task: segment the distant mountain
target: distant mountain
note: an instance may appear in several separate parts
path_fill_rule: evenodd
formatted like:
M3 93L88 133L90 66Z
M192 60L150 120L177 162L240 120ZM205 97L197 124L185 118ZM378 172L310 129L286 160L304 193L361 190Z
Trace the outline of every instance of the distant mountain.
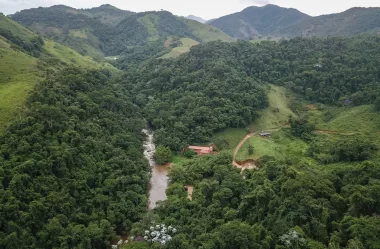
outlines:
M188 19L197 21L201 23L205 23L208 21L200 17L192 15L190 15L186 17Z
M120 10L110 5L103 5L99 7L91 9L76 9L66 6L61 5L48 8L39 8L24 10L11 16L12 19L40 34L44 36L71 47L82 54L91 56L97 58L102 58L105 56L115 56L134 46L142 46L145 44L155 42L160 44L164 49L164 43L170 36L187 37L202 42L216 40L231 41L233 39L218 29L198 22L175 16L167 11L135 13L127 11Z
M317 36L317 37L340 36L350 36L362 33L380 33L380 8L353 8L341 13L326 15L310 18L304 21L280 30L277 35L289 37L299 36L308 37Z
M273 5L267 5L263 7L249 7L240 12L219 18L208 22L211 25L219 28L227 34L235 38L242 39L247 39L256 38L260 36L265 36L283 38L290 38L300 36L307 37L350 36L363 33L380 33L380 8L353 8L341 13L312 17L293 9L288 9Z
M283 29L301 22L310 19L311 17L295 9L288 9L273 5L267 5L263 7L249 7L240 12L219 18L208 23L215 27L219 28L227 34L235 38L244 39L248 39L257 36L266 36L274 34Z

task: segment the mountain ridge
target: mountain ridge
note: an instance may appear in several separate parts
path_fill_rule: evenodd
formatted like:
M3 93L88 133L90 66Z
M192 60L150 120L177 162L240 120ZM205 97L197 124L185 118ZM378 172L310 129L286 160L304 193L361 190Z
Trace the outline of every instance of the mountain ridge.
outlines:
M192 20L197 21L201 23L203 23L203 24L208 22L208 20L202 18L194 15L189 15L186 17L185 18Z
M232 37L240 39L253 39L264 36L271 37L291 38L299 36L308 37L316 36L320 37L337 36L350 36L363 33L380 33L380 8L376 7L354 7L340 13L329 14L313 17L305 14L293 8L285 8L271 4L260 7L252 6L238 12L207 22L211 25L217 27Z
M105 56L114 56L119 55L124 51L132 46L140 46L148 43L161 41L160 46L164 49L164 42L171 36L178 36L182 38L190 38L202 42L213 40L233 41L233 39L218 29L214 27L176 16L167 11L151 11L136 13L120 10L111 5L104 5L90 9L76 9L61 5L47 8L36 8L22 11L10 16L14 20L34 31L44 36L54 40L72 48L82 54L91 56L99 59ZM114 12L118 15L109 14Z

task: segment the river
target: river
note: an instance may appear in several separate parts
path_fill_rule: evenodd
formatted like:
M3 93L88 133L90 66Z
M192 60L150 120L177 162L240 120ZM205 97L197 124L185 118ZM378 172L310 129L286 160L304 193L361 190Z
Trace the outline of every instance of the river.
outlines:
M152 168L152 173L150 181L149 200L149 210L155 209L157 201L161 201L166 200L167 196L166 195L166 190L168 186L168 175L167 177L168 170L168 166L161 166L156 164L154 160L155 148L154 139L154 135L153 131L144 128L143 132L146 136L146 139L144 143L144 156L148 159L149 163Z

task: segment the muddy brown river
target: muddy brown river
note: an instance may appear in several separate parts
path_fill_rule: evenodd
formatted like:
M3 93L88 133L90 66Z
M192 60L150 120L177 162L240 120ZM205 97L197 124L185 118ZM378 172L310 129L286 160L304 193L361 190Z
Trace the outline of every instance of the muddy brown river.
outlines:
M150 181L149 200L149 209L155 209L157 201L161 201L166 200L167 196L166 195L166 190L168 186L168 175L167 177L168 170L168 166L160 166L155 164L154 158L155 148L154 139L154 135L153 131L144 128L143 132L146 136L146 139L144 143L144 156L148 159L149 163L152 168L152 173Z

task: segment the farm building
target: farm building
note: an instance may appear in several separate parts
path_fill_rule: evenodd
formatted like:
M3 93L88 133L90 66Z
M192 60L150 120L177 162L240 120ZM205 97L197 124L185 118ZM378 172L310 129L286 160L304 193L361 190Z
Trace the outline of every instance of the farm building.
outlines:
M189 149L191 149L199 155L205 155L212 154L213 152L213 147L209 147L193 146L189 146Z
M271 133L267 132L262 132L258 134L263 137L267 137L271 136Z

